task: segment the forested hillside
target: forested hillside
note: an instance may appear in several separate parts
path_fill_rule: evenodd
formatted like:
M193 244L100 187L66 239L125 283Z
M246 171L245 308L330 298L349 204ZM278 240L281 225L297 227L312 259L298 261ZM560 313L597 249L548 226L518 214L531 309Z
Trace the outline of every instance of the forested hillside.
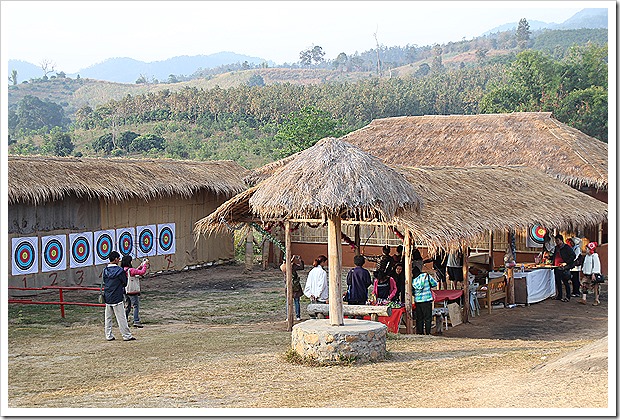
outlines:
M61 77L12 86L9 91L9 152L22 154L33 153L109 156L127 155L192 159L233 159L248 167L255 167L303 149L325 136L340 136L365 125L374 119L404 115L489 113L523 111L552 111L556 118L602 141L607 141L607 45L598 38L602 33L594 30L560 31L569 44L556 43L553 49L548 49L557 37L550 30L531 38L526 23L520 31L430 47L391 47L380 50L381 62L368 53L349 56L343 54L331 64L315 60L309 50L308 63L302 68L253 68L247 66L224 73L213 72L185 82L162 84L139 83L127 85ZM32 95L35 84L40 95ZM574 39L592 41L581 44Z

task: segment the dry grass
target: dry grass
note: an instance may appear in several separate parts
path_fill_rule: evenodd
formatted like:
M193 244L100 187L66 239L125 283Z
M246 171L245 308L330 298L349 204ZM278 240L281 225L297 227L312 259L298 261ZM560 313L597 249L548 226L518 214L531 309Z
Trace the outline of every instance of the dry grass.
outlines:
M451 407L492 408L504 407L527 408L572 407L603 408L608 406L606 340L598 340L606 330L588 327L573 338L524 340L450 337L450 333L475 331L475 327L466 325L450 328L443 337L390 335L387 344L389 358L383 362L360 365L310 366L288 362L286 354L290 346L290 333L285 332L283 280L278 270L258 271L250 277L244 276L240 267L230 266L155 277L145 280L142 316L145 328L133 331L138 341L122 342L115 327L117 341L108 342L104 340L101 309L94 309L93 320L60 325L52 320L45 325L34 325L9 319L8 349L9 407L85 407L240 408L312 407L439 408ZM200 316L202 311L229 313L229 306L242 305L241 309L233 316L234 324L218 325L211 316ZM551 317L557 308L570 312L569 307L544 301L539 307ZM584 364L584 347L590 356L598 348L598 363ZM528 307L512 315L514 323L528 311ZM582 311L586 308L575 304L570 310ZM479 323L494 316L476 317ZM499 322L507 317L497 316Z

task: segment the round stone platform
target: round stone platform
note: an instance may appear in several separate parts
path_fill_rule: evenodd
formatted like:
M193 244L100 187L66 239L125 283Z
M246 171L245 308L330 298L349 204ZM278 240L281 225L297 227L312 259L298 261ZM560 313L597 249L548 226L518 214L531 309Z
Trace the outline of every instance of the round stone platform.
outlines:
M299 355L321 361L335 362L353 358L358 362L378 361L384 359L386 354L386 340L387 326L381 323L363 320L344 318L344 326L333 326L329 324L329 319L313 319L294 325L292 332L292 347Z

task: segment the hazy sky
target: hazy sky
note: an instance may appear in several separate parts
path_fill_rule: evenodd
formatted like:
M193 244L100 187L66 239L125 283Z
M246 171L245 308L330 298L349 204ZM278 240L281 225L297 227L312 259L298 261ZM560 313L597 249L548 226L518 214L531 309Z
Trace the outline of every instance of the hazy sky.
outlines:
M380 44L390 46L411 44L421 46L473 38L496 26L521 19L560 23L584 8L615 7L615 1L502 1L458 2L444 1L429 2L415 1L145 1L117 1L107 2L85 1L3 1L1 2L2 58L24 60L37 65L45 59L56 63L55 70L72 73L111 57L129 57L146 62L157 61L181 55L198 55L227 51L259 57L281 64L299 62L299 52L313 45L320 45L326 54L325 59L333 59L341 52L350 53L367 51L375 46L375 31Z

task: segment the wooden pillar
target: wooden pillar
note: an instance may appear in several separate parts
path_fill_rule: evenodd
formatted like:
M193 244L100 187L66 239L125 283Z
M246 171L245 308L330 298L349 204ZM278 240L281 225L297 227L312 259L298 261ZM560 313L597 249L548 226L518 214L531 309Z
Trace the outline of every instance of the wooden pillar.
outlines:
M354 224L354 242L356 247L355 250L355 255L360 255L361 253L360 245L361 245L360 225L356 224L355 226Z
M404 265L405 275L405 316L406 334L413 334L413 330L412 297L412 265L411 254L412 250L411 243L411 234L409 230L406 230L404 241L403 250L405 261Z
M285 229L285 248L286 270L286 296L287 318L287 331L292 331L294 308L293 310L292 274L292 260L291 237L290 223L287 219L284 223Z
M466 247L463 253L463 268L462 266L463 274L463 297L464 305L463 322L466 323L470 321L468 321L470 309L469 292L469 283L468 279L469 273L468 267L469 263L469 255L470 251L469 247Z
M597 241L599 245L602 244L603 238L603 224L601 223L598 224L598 228L597 237L598 241Z
M263 239L262 248L262 269L265 270L269 267L269 259L270 241L266 238Z
M488 265L489 271L493 271L494 269L494 259L493 255L494 243L494 235L493 230L489 230L489 260Z
M252 271L253 259L253 230L252 226L248 223L248 232L246 238L245 261L245 271Z
M341 275L342 258L341 257L342 250L341 243L341 220L340 216L330 216L328 220L328 254L329 276L329 317L330 325L344 325L343 310Z

